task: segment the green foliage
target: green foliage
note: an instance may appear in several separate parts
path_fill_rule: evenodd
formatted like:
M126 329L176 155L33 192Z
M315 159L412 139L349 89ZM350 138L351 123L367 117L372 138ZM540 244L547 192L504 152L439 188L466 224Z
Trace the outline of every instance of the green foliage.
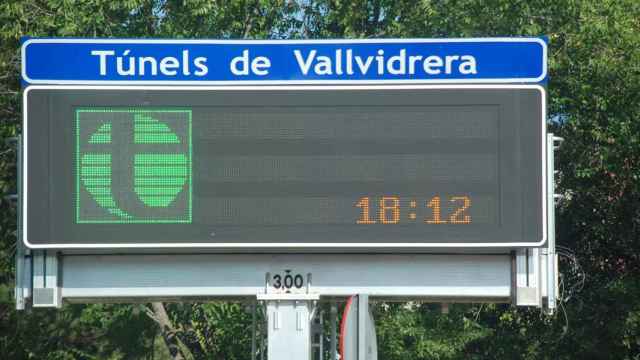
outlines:
M251 348L251 341L252 335L250 331L251 317L249 309L237 303L218 302L198 304L172 304L168 307L172 314L174 323L180 324L180 337L187 343L197 359L217 359L222 358L230 360L246 359Z
M20 133L19 41L21 36L125 37L164 37L261 38L286 36L296 24L297 3L279 0L239 1L163 1L141 0L114 1L100 0L85 1L63 0L6 0L0 4L0 286L0 358L17 359L25 358L50 359L118 359L151 357L155 352L157 327L138 306L112 305L65 306L61 311L36 309L23 313L16 313L8 292L13 285L16 226L15 204L5 199L5 195L16 193L16 158L15 145L4 141ZM193 305L192 318L187 318L181 306L170 307L170 312L183 330L178 334L197 349L196 333L201 339L216 335L201 345L201 358L209 358L209 354L231 358L240 358L240 348L246 349L247 329L238 330L246 319L239 315L237 305L219 304ZM190 328L191 320L197 325Z
M32 310L24 314L7 310L0 323L0 348L5 359L39 359L43 358L54 359L122 359L134 357L141 358L148 353L155 330L151 320L141 313L136 313L134 307L113 305L67 305L63 310L47 309Z
M492 330L481 325L476 321L474 311L478 309L463 305L452 305L449 314L441 314L440 308L436 306L407 304L384 304L376 309L375 316L379 347L379 358L391 360L416 359L458 359L467 346L474 341L491 335Z
M573 249L587 276L582 292L565 292L566 301L558 315L550 318L533 309L518 309L505 305L454 305L446 316L429 306L390 304L376 308L381 359L639 359L640 349L640 68L640 2L633 0L326 0L311 1L275 0L182 1L178 0L75 1L71 0L6 0L0 3L0 349L1 358L116 359L150 357L158 346L157 327L137 305L67 305L61 311L36 309L23 313L15 313L9 292L13 283L16 231L15 206L3 196L16 192L15 145L3 141L20 133L19 36L46 36L237 38L444 37L544 35L549 36L549 128L566 140L558 154L559 189L565 196L557 211L558 243ZM173 304L166 307L181 338L197 358L248 359L250 318L240 305L225 303ZM568 290L577 280L566 263L562 263L564 289Z

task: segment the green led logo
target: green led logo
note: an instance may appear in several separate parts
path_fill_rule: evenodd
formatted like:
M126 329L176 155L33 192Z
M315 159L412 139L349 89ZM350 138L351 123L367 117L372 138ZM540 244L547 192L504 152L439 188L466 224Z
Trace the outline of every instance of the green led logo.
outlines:
M190 223L192 218L191 110L173 109L117 108L82 108L76 110L76 218L78 223Z

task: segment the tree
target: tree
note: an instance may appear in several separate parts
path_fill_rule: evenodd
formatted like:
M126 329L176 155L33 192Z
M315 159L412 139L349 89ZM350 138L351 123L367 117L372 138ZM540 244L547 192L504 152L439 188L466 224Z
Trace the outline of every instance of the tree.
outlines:
M0 132L0 189L3 196L0 200L0 325L0 353L9 358L123 358L140 357L153 352L154 337L160 332L170 350L169 354L178 358L191 358L189 349L184 343L195 346L196 342L189 341L193 331L212 328L210 322L195 328L183 325L193 321L204 323L206 319L177 317L179 307L169 306L167 311L162 303L154 303L149 306L115 305L66 306L61 310L36 310L19 314L15 312L10 293L13 287L15 246L17 236L15 203L4 195L16 194L16 158L15 143L4 142L20 133L20 110L19 52L21 36L127 37L171 37L266 38L286 35L295 24L296 3L278 0L230 1L219 3L207 1L168 1L134 0L118 2L101 0L83 1L49 0L42 1L32 0L23 1L9 0L0 4ZM230 316L239 316L244 313L236 307L225 304L193 305L200 316L217 309ZM211 344L202 343L201 353L221 358L238 351L231 347L229 351L215 341ZM226 338L246 338L245 334L236 332ZM225 325L225 317L215 320ZM176 319L186 322L174 324Z
M536 309L518 309L505 305L455 305L448 316L441 315L431 306L379 306L380 353L389 359L482 359L505 358L549 359L595 358L637 359L640 352L640 143L640 2L633 0L425 0L211 1L130 0L126 1L8 0L0 4L0 134L4 140L20 133L19 37L23 35L42 36L267 38L416 37L527 36L549 36L549 128L566 140L558 153L559 191L565 196L557 209L558 244L572 250L586 276L569 262L563 263L564 305L556 317L544 317ZM3 197L0 201L0 300L0 349L11 358L50 358L137 357L152 345L157 328L139 307L127 305L66 306L62 311L37 311L16 315L8 298L13 279L13 255L16 241L15 206ZM216 303L203 305L168 304L167 313L181 341L199 358L238 358L246 338L240 327L249 320L238 305ZM0 140L0 190L3 195L15 193L15 152L12 145ZM142 336L120 339L118 329L130 321ZM229 319L239 326L227 328Z
M639 116L640 4L636 1L526 1L500 0L344 1L327 0L313 2L305 7L305 34L311 37L460 37L483 36L548 36L550 49L549 60L549 128L567 140L558 153L559 189L565 196L558 209L558 245L574 250L583 272L565 263L563 281L565 302L556 318L540 317L537 310L513 309L507 306L488 306L477 320L494 335L473 339L453 357L496 358L633 358L639 353L638 326L638 269L640 205L640 183L638 179L640 120ZM467 311L452 315L461 325L478 307L470 307ZM586 278L582 292L568 291L579 287ZM434 343L431 348L437 349L442 343ZM422 313L429 319L436 315Z

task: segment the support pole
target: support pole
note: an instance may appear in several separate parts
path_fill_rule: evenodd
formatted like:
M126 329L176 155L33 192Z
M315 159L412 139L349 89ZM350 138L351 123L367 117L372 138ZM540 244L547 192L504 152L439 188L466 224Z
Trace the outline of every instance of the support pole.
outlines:
M330 346L331 351L330 360L337 360L337 306L336 301L332 301L331 305L330 314L331 331Z
M556 309L558 274L556 247L555 230L555 173L554 154L559 145L556 146L556 140L559 144L563 139L555 136L549 133L547 136L547 178L548 224L548 234L546 263L547 267L547 313L552 314Z
M283 301L277 300L267 302L267 313L269 326L268 331L268 360L311 360L311 349L310 322L311 304L309 301L287 300Z
M263 320L260 325L260 360L265 360L266 347L265 334L268 330L268 320L264 312L265 309L262 307L260 307L263 316L262 319Z
M32 264L29 249L27 249L22 240L22 170L23 166L22 159L22 136L16 137L17 145L17 188L18 192L17 197L17 223L18 233L16 247L16 258L15 277L16 281L14 295L15 293L16 310L24 310L27 306L27 299L31 297Z
M267 337L267 360L311 360L311 315L316 303L319 299L319 295L315 294L258 294L258 300L265 301L268 321Z
M369 298L367 294L360 294L357 296L358 302L358 327L357 325L358 333L358 360L368 360L368 356L367 331L367 325L369 314Z
M251 360L256 360L256 341L257 333L256 320L257 304L254 302L251 307L252 315L252 332L251 353Z

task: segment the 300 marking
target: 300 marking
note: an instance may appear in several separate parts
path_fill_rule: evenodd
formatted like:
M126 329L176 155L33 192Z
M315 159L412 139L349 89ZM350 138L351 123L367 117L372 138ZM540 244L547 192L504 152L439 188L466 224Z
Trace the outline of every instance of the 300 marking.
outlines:
M271 285L274 289L287 292L287 294L293 290L297 290L301 289L305 287L305 277L301 274L296 274L288 269L284 271L284 274L276 274L271 277Z

